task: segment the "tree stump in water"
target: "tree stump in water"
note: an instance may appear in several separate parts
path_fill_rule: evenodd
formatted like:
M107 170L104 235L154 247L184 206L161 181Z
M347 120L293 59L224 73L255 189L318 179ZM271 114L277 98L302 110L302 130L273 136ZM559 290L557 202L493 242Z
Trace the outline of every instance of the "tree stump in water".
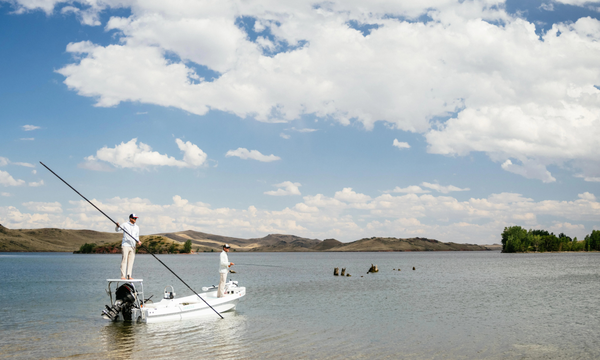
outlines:
M334 268L334 276L338 276L339 274L339 268L335 267L337 268Z
M345 274L346 268L342 268L341 272L341 276L345 276Z
M370 273L374 273L379 271L377 265L373 265L372 263L371 267L367 273L367 274Z

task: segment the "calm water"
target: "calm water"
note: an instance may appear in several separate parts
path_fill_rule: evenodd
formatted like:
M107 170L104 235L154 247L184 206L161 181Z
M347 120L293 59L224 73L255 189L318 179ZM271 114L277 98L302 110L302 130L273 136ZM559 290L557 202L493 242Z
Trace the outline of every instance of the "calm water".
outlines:
M0 358L25 359L35 358L120 359L168 358L195 359L201 358L242 359L246 358L367 359L600 359L600 253L582 254L502 254L498 252L418 253L232 253L229 259L237 264L231 277L247 288L247 296L240 303L236 312L227 314L224 320L213 318L156 324L138 324L110 323L99 316L108 299L105 279L119 276L120 255L24 254L0 255ZM196 291L218 282L218 252L195 255L158 255ZM150 255L137 255L133 275L144 279L146 294L159 299L165 286L171 284L179 296L190 295L190 291ZM351 277L333 277L333 267L346 267ZM366 275L371 263L379 265L380 273Z

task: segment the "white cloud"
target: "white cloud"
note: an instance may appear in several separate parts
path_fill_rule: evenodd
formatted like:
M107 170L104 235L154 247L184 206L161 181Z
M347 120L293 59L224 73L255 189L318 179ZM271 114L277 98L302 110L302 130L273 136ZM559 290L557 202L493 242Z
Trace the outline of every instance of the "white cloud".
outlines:
M99 18L99 14L98 9L93 7L83 10L80 9L73 6L66 6L61 9L61 14L71 14L69 13L75 14L81 23L86 25L93 26L97 26L101 25Z
M404 142L400 142L396 139L394 139L393 143L393 147L394 146L400 149L409 148L410 148L410 145L408 143Z
M581 239L591 232L592 228L585 226L585 222L595 222L600 215L600 204L593 193L580 193L575 199L562 201L553 200L535 201L513 193L493 194L485 198L472 198L464 201L445 195L436 196L429 194L406 194L398 195L384 194L374 198L346 188L335 193L335 199L320 194L303 197L304 202L276 211L268 211L252 205L244 209L225 208L214 208L204 202L192 202L175 194L171 203L156 204L147 199L117 197L100 201L96 199L90 200L106 212L114 215L118 222L120 216L123 222L131 211L140 215L139 225L143 234L178 231L189 229L222 235L246 237L261 237L271 233L285 233L311 238L336 238L343 241L353 241L364 237L379 236L407 237L420 236L448 242L488 244L500 242L500 234L506 226L516 225L565 233L569 236ZM29 202L22 205L28 210L23 211L11 206L0 206L0 217L3 225L12 228L37 228L42 227L85 228L103 231L112 231L105 217L83 200L76 200L63 207L60 203ZM547 222L542 222L542 218L552 218Z
M10 162L11 164L25 167L33 168L36 166L34 165L29 163L21 162Z
M290 135L284 133L280 133L280 137L281 137L287 140L288 139L292 138L291 137Z
M10 193L6 192L0 192L0 196L8 197L12 196Z
M13 162L8 159L9 158L1 157L0 155L0 166L5 166L10 164L20 166L33 168L36 167L32 164L23 162Z
M34 138L20 138L20 140L25 141L33 141L36 139Z
M22 126L22 128L24 131L31 131L36 130L41 128L39 126L31 125L26 125Z
M463 191L468 191L471 189L467 188L462 189L452 185L444 186L437 184L433 184L425 182L424 182L420 185L445 194L446 194L450 192Z
M309 115L346 125L356 122L371 130L378 120L396 129L424 134L430 153L453 156L464 156L472 152L483 152L509 172L545 182L555 181L547 166L563 166L587 178L599 177L600 153L595 150L600 134L600 90L594 87L600 75L599 57L600 21L587 16L572 22L555 24L541 36L536 33L536 25L520 17L506 13L503 1L470 1L434 0L403 2L383 1L357 5L354 1L333 1L318 7L309 1L267 2L168 3L121 1L117 3L83 0L77 3L68 2L64 11L78 14L88 11L79 21L95 25L98 12L109 6L128 8L132 13L127 17L111 17L105 30L116 30L114 44L103 46L88 41L68 44L66 51L74 55L74 61L58 70L67 86L81 95L95 98L98 106L112 106L129 101L178 108L201 116L212 109L267 122L288 122ZM39 8L51 14L58 0L17 0L13 3L22 11ZM269 31L273 38L267 39L261 32L255 42L235 23L242 15L256 19L254 31ZM380 25L367 36L348 24L352 21ZM216 79L208 81L193 71L197 64L218 73ZM587 0L561 0L565 4L588 6ZM430 19L426 24L417 20L424 14Z
M290 130L302 133L309 133L318 131L317 129L309 128L300 128L298 129L294 127L293 126Z
M31 187L37 187L42 186L44 185L44 181L42 180L38 181L40 182L30 182L27 184Z
M600 177L590 176L586 176L582 174L578 174L574 177L582 178L587 182L600 182Z
M301 195L299 188L302 185L299 183L294 183L290 181L285 181L283 182L278 184L272 185L279 188L277 190L264 192L264 194L275 196L299 195Z
M250 159L259 161L264 162L270 162L282 159L281 158L272 154L270 155L264 155L257 150L250 150L250 151L245 148L239 148L235 150L230 150L224 155L227 157L238 157L242 159Z
M346 202L351 203L364 203L372 199L370 196L363 194L354 192L351 188L343 188L343 190L336 192L334 198L337 200Z
M21 186L25 184L25 181L20 179L14 179L8 172L0 170L0 185L7 186Z
M63 213L62 206L59 202L54 202L50 203L46 202L27 202L22 204L28 209L35 212L50 213Z
M522 176L526 178L542 180L544 183L548 183L556 181L556 180L546 168L543 164L538 163L535 161L527 160L523 161L523 165L512 164L512 160L508 159L500 166L505 170Z
M431 191L422 189L420 186L413 185L405 188L395 187L391 192L402 193L416 194L425 193L431 193L429 192ZM387 191L388 194L390 191Z
M184 142L180 139L176 139L176 143L183 154L183 160L178 160L165 154L161 154L152 150L150 146L144 143L137 143L137 137L126 143L123 142L113 148L104 147L97 151L96 155L92 155L85 158L85 162L79 165L80 167L92 170L101 171L110 171L111 169L107 164L111 165L118 168L125 168L144 169L155 166L172 166L182 168L196 168L201 166L205 163L207 156L199 147L189 142Z

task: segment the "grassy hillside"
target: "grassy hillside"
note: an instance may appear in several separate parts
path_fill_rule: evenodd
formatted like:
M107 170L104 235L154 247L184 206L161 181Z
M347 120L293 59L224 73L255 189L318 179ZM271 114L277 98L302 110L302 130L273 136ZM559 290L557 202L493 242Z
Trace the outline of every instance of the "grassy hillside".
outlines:
M257 252L338 251L342 252L389 251L475 251L495 249L491 246L483 246L467 244L446 243L435 240L423 238L413 238L403 239L388 237L384 238L378 237L367 238L348 243L343 243L334 239L321 240L304 238L292 235L271 234L261 238L246 239L210 234L190 230L180 232L141 236L141 239L146 246L157 252L171 252L175 249L181 249L186 241L191 240L193 252L220 251L223 244L228 243L234 251L246 252L251 251ZM53 228L12 230L0 225L0 252L71 252L79 250L83 244L95 244L94 252L101 253L111 253L120 252L121 233L111 232L100 232L88 230L66 230Z
M107 244L119 241L123 236L117 232L110 233L100 232L89 230L66 230L53 228L33 229L24 229L12 230L0 225L0 251L5 252L70 252L78 249L86 243Z
M349 243L340 243L338 246L328 249L328 251L341 251L345 252L360 251L475 251L488 250L484 247L478 245L450 243L446 243L435 240L423 238L409 238L405 239L373 237L359 240Z

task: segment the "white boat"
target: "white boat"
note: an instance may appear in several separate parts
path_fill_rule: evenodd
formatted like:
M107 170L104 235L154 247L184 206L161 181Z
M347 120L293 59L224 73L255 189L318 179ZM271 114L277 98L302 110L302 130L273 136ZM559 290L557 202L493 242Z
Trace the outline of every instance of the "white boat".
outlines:
M217 291L215 286L203 288L201 293L175 299L175 293L172 286L167 286L160 301L155 303L149 298L145 298L142 279L131 280L113 279L107 279L108 283L107 292L110 298L110 303L102 312L102 317L108 320L117 321L156 322L182 320L210 315L218 316L215 312L220 313L235 310L237 303L246 295L246 287L238 287L238 281L230 281L225 284L225 296L217 298ZM112 283L116 283L116 288L114 294L111 289Z

